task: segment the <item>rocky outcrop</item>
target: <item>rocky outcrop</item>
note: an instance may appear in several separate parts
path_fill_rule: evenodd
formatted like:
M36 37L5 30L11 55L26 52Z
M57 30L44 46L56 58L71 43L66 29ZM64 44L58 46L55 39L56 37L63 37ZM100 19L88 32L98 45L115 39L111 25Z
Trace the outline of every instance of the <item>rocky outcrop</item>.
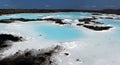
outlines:
M108 30L113 27L111 26L104 25L104 23L94 21L97 19L95 18L84 18L86 19L81 19L77 20L80 22L76 25L78 26L82 26L89 29L97 31Z
M110 26L96 26L92 25L94 26L87 25L83 25L83 27L93 30L97 31L108 30L113 27Z
M59 24L63 25L68 23L63 22L62 19L49 18L41 19L31 19L19 18L9 18L11 19L6 19L0 20L0 23L13 23L15 21L20 21L24 22L33 21L52 21L57 24Z
M0 15L8 14L21 13L45 13L58 12L92 12L94 16L95 15L102 15L97 13L100 13L112 14L116 14L120 15L120 9L111 9L97 10L82 10L68 9L58 9L54 10L44 9L0 9Z
M55 64L55 62L52 57L53 55L59 53L60 52L62 47L58 45L54 47L55 48L50 49L47 51L43 49L36 50L32 49L34 50L28 50L28 49L24 51L19 51L14 54L14 55L6 57L6 58L0 60L0 65L50 65Z
M7 19L3 19L5 20L0 20L0 23L10 23L14 22L14 21Z
M46 18L44 19L40 19L42 20L53 21L55 21L56 24L63 24L61 25L66 24L68 23L65 23L61 20L63 19L58 19L50 18Z
M6 42L10 41L15 42L24 41L22 40L23 38L22 37L11 35L13 34L0 34L0 50L1 50L10 46L12 45Z

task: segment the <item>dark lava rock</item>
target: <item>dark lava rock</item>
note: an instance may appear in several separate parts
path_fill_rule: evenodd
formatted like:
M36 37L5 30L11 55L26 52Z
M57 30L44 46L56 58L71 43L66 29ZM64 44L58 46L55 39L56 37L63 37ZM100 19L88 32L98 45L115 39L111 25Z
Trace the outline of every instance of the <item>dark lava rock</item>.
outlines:
M79 22L84 22L85 24L89 24L92 19L90 18L87 18L83 19L79 19Z
M63 22L62 23L62 19L57 19L51 18L47 18L45 19L41 19L44 20L51 21L55 21L55 23L62 24L67 24Z
M45 21L43 20L50 21L55 21L56 24L62 24L60 25L67 24L67 23L62 22L62 19L56 19L52 18L40 19L31 19L19 18L9 18L11 19L6 19L0 20L0 23L11 23L15 21L20 21L24 22L33 21Z
M36 55L38 56L32 55L26 56L23 54L22 54L18 56L13 56L0 60L0 65L50 65L49 61L50 59L50 57L42 54Z
M10 20L15 21L24 21L22 22L30 21L34 21L34 19L30 19L18 18L10 18Z
M79 21L88 21L88 22L97 18L85 18L83 19L79 19Z
M68 53L63 53L67 56L70 54Z
M0 50L3 48L7 48L5 47L11 46L7 43L6 42L6 41L10 41L15 42L22 41L22 37L15 36L10 34L0 34Z
M32 21L42 21L42 19L31 19L19 18L11 18L8 20L17 21L21 21L25 22Z
M23 53L20 52L22 51L15 52L17 53L11 56L9 56L5 58L0 60L0 65L52 65L53 63L53 61L54 63L55 65L55 63L53 60L52 56L53 56L54 53L58 53L61 51L57 51L57 52L55 51L60 49L57 47L52 49L48 51L43 50L45 51L33 50L23 51Z
M24 22L33 21L41 21L43 19L31 19L19 18L9 18L11 19L6 19L0 20L0 23L13 23L15 21L20 21Z
M76 59L76 61L80 61L80 59Z
M92 15L102 15L102 13L92 13Z
M109 26L101 26L97 24L99 24L103 25L104 23L93 21L97 18L92 17L94 18L91 18L79 19L80 22L85 22L83 23L78 23L77 26L82 26L89 29L97 31L107 30L113 27ZM86 26L86 24L87 24L87 25Z
M115 19L112 17L100 17L100 19Z
M82 26L84 24L77 23L79 24L75 24L78 26Z
M86 18L77 20L80 22L84 22L86 24L90 24L91 21L92 23L92 20L98 19L94 17L91 18Z
M12 36L14 35L8 34L0 34L0 40L5 41L10 40L16 42L17 41L21 41L21 38L23 37Z
M5 20L0 20L0 23L10 23L14 22L14 21L7 19L3 19Z
M102 27L104 26L95 26L83 25L83 27L90 29L97 31L107 30L111 28L113 27L107 26Z

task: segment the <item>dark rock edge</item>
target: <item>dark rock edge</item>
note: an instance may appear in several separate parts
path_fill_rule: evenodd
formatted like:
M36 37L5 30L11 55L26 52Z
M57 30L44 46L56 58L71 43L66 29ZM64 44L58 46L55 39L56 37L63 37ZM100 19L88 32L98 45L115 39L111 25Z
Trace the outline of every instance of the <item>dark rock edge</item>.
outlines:
M0 34L0 50L2 50L11 46L12 46L12 44L8 42L10 41L14 42L18 42L23 41L23 37L10 34Z
M54 47L55 48L49 49L47 52L45 49L41 49L37 50L33 49L31 50L27 49L24 51L22 51L20 50L13 55L6 57L2 59L0 59L0 65L48 65L57 64L55 63L56 59L55 61L53 57L52 59L52 56L58 53L62 50L62 47L58 45Z

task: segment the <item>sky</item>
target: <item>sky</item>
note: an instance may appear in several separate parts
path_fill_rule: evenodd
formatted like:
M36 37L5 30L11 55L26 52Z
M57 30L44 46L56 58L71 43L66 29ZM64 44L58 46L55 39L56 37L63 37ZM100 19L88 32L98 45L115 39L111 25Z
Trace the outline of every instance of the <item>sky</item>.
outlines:
M22 8L27 9L34 9L32 8L37 9L79 9L88 10L92 10L107 9L119 9L120 7L120 0L0 0L0 6L1 10L3 8L19 8L24 9Z

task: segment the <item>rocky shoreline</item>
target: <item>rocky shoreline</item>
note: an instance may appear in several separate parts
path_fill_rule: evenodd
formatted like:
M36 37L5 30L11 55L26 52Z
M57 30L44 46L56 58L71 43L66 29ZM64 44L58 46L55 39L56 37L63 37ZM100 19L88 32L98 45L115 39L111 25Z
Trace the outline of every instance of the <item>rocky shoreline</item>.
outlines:
M81 10L67 9L57 9L53 10L43 9L0 9L0 15L9 14L22 13L47 13L60 12L94 12L93 15L101 15L99 14L95 14L98 13L102 13L111 14L115 14L120 15L120 11L119 13L120 9L110 9L96 10Z
M4 19L0 20L0 23L12 23L16 21L28 22L31 21L53 21L57 24L59 24L63 25L68 23L63 22L62 19L49 18L41 19L31 19L19 18L11 18L9 19Z
M107 30L113 27L105 25L103 24L105 23L102 23L94 21L94 20L98 19L93 17L91 18L86 18L77 20L79 21L78 25L77 23L76 26L82 26L89 29L97 31ZM52 21L56 24L62 25L67 24L73 24L71 23L63 22L64 19L48 18L40 19L32 19L18 18L9 18L11 19L6 19L0 20L0 23L12 23L16 21L28 22L31 21Z
M96 31L108 30L113 27L111 26L104 25L104 23L97 22L94 20L98 19L93 17L91 18L86 18L77 20L80 22L76 25L78 26L82 26L89 29Z
M0 34L0 51L11 46L13 44L9 43L9 41L14 42L16 42L23 41L23 37L19 36L17 36L10 34Z
M56 60L53 59L55 58L52 58L54 54L55 54L59 53L62 49L62 47L58 45L54 47L49 49L49 51L47 48L47 51L44 49L35 50L35 49L30 50L26 49L27 50L23 51L20 50L13 55L11 55L7 57L3 58L5 59L0 59L0 65L51 65L55 64Z

